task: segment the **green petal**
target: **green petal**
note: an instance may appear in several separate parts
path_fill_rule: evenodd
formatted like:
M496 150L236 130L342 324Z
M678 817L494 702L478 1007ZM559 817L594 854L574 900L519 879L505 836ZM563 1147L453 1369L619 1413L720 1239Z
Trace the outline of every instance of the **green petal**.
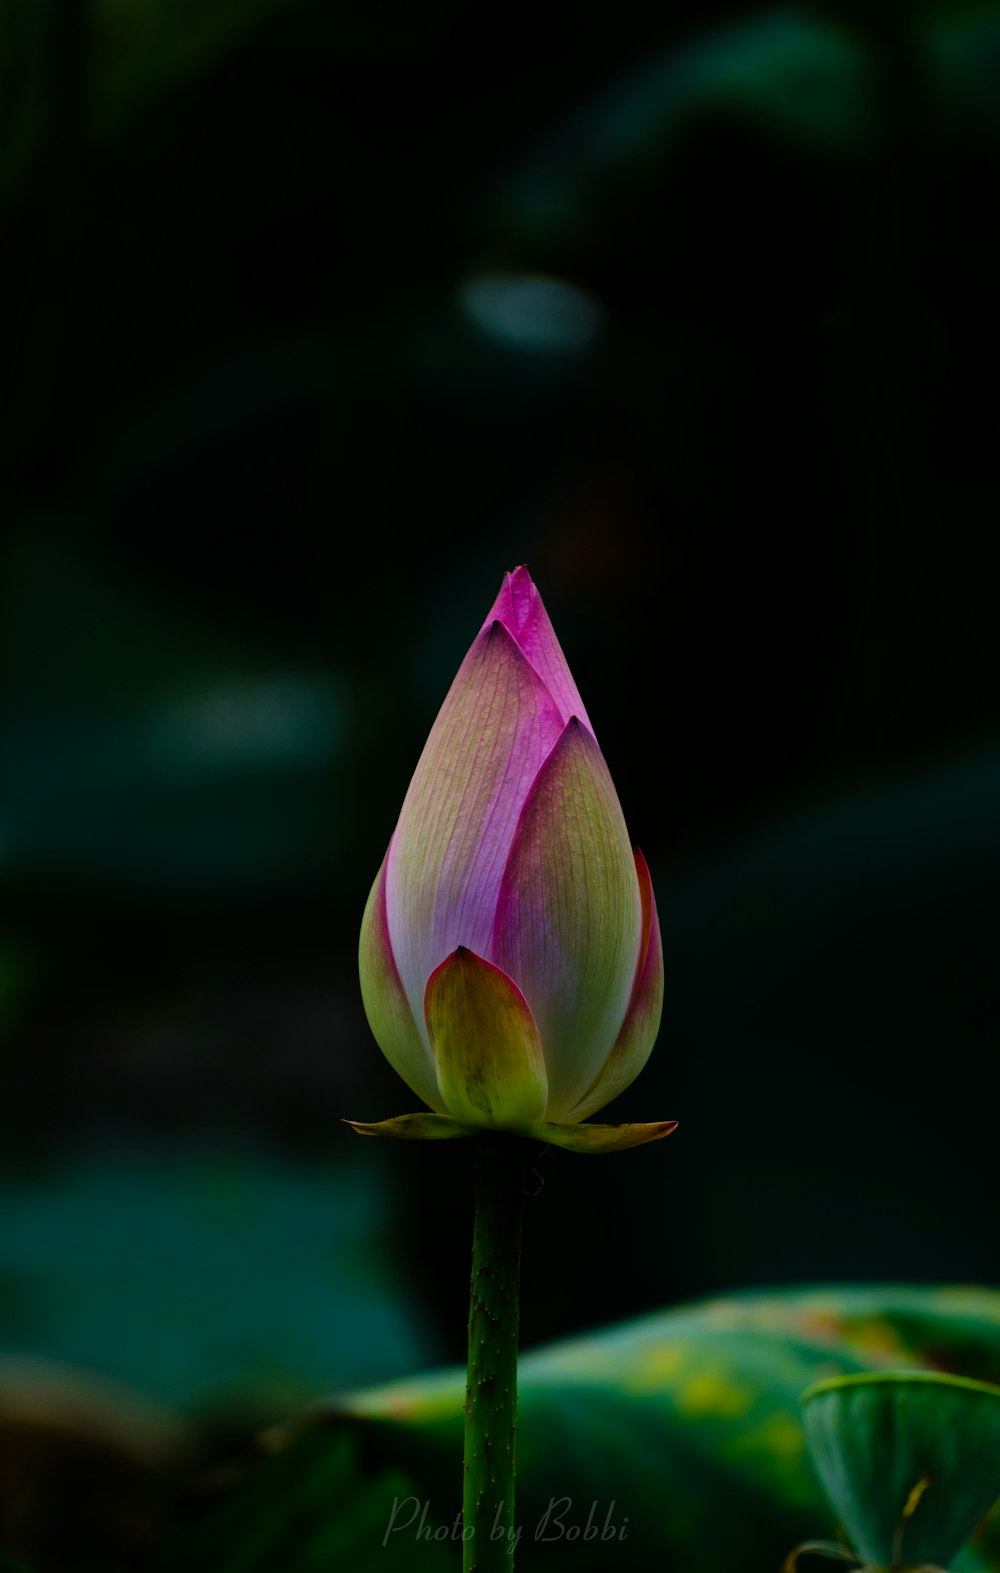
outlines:
M832 1379L813 1386L803 1397L805 1433L812 1458L833 1506L861 1561L888 1567L897 1561L911 1569L930 1563L947 1568L1000 1493L1000 1387L934 1373L881 1373Z
M398 973L389 937L386 915L386 884L387 854L369 896L362 922L359 951L359 971L363 1003L372 1032L385 1057L416 1095L432 1109L443 1113L433 1062L414 1019Z
M543 1044L549 1084L548 1116L563 1121L586 1093L613 1048L626 1014L635 981L642 930L642 913L636 867L622 812L606 763L591 733L571 718L531 788L505 870L495 919L491 956L520 986L537 1022Z
M518 1135L578 1152L589 1153L603 1153L623 1150L651 1142L666 1136L676 1129L677 1120L645 1124L577 1124L541 1123L518 1128Z
M360 1135L377 1136L414 1140L434 1140L460 1138L476 1134L476 1128L462 1123L444 1115L419 1112L395 1117L376 1123L367 1123L349 1120L343 1121Z
M642 853L636 849L635 858L642 906L643 936L634 989L625 1019L611 1053L585 1096L572 1110L573 1119L583 1120L612 1101L634 1081L648 1060L656 1039L661 1019L664 988L663 952L656 908L649 871Z
M425 1017L436 1062L440 1094L451 1116L479 1127L503 1129L537 1120L545 1111L547 1095L546 1074L537 1027L521 992L505 972L461 946L435 969L428 981L425 999Z

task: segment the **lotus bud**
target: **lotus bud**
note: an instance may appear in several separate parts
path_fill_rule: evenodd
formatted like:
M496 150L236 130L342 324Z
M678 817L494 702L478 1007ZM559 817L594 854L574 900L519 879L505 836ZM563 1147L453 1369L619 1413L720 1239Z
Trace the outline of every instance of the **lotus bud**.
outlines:
M650 875L641 853L633 851L612 779L541 598L525 567L505 576L498 598L460 668L424 747L364 914L360 945L360 985L370 1027L386 1058L432 1113L407 1115L372 1126L351 1122L361 1133L433 1138L500 1129L584 1151L609 1151L666 1135L676 1122L618 1126L581 1124L633 1082L651 1052L660 1022L663 991L662 947Z

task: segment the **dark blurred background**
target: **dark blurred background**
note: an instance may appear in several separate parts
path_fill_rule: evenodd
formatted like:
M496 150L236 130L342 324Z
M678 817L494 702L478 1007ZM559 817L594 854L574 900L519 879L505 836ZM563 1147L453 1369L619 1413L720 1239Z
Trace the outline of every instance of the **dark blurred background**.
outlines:
M167 1407L278 1413L325 1390L462 1359L471 1210L467 1148L363 1144L341 1125L414 1107L369 1037L355 979L359 918L426 731L506 569L526 561L545 597L654 878L665 932L668 1002L656 1055L611 1117L681 1120L668 1144L604 1160L546 1152L525 1246L526 1344L729 1286L820 1280L996 1280L996 888L1000 860L997 589L986 551L999 517L1000 7L993 5L672 6L322 0L6 0L0 13L3 635L0 982L0 1335L18 1371L28 1356L116 1382Z

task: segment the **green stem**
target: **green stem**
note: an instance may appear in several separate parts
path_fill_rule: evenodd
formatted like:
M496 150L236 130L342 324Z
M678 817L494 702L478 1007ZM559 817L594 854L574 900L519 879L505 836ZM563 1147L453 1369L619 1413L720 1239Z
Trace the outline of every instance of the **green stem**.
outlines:
M463 1573L508 1573L513 1566L519 1300L520 1250L526 1176L535 1144L501 1133L476 1137L476 1198L470 1300L463 1506Z

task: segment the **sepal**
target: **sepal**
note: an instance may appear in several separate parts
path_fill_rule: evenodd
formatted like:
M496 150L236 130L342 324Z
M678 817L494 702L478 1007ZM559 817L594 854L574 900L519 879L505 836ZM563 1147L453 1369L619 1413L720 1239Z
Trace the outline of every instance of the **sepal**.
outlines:
M395 1117L375 1123L359 1122L345 1119L343 1123L349 1125L356 1133L367 1136L379 1136L411 1140L436 1140L466 1137L477 1134L477 1128L453 1119L449 1116L426 1112L418 1112Z
M648 1123L602 1124L577 1124L541 1123L518 1128L515 1134L581 1153L604 1153L624 1150L654 1141L666 1136L677 1128L677 1120Z

